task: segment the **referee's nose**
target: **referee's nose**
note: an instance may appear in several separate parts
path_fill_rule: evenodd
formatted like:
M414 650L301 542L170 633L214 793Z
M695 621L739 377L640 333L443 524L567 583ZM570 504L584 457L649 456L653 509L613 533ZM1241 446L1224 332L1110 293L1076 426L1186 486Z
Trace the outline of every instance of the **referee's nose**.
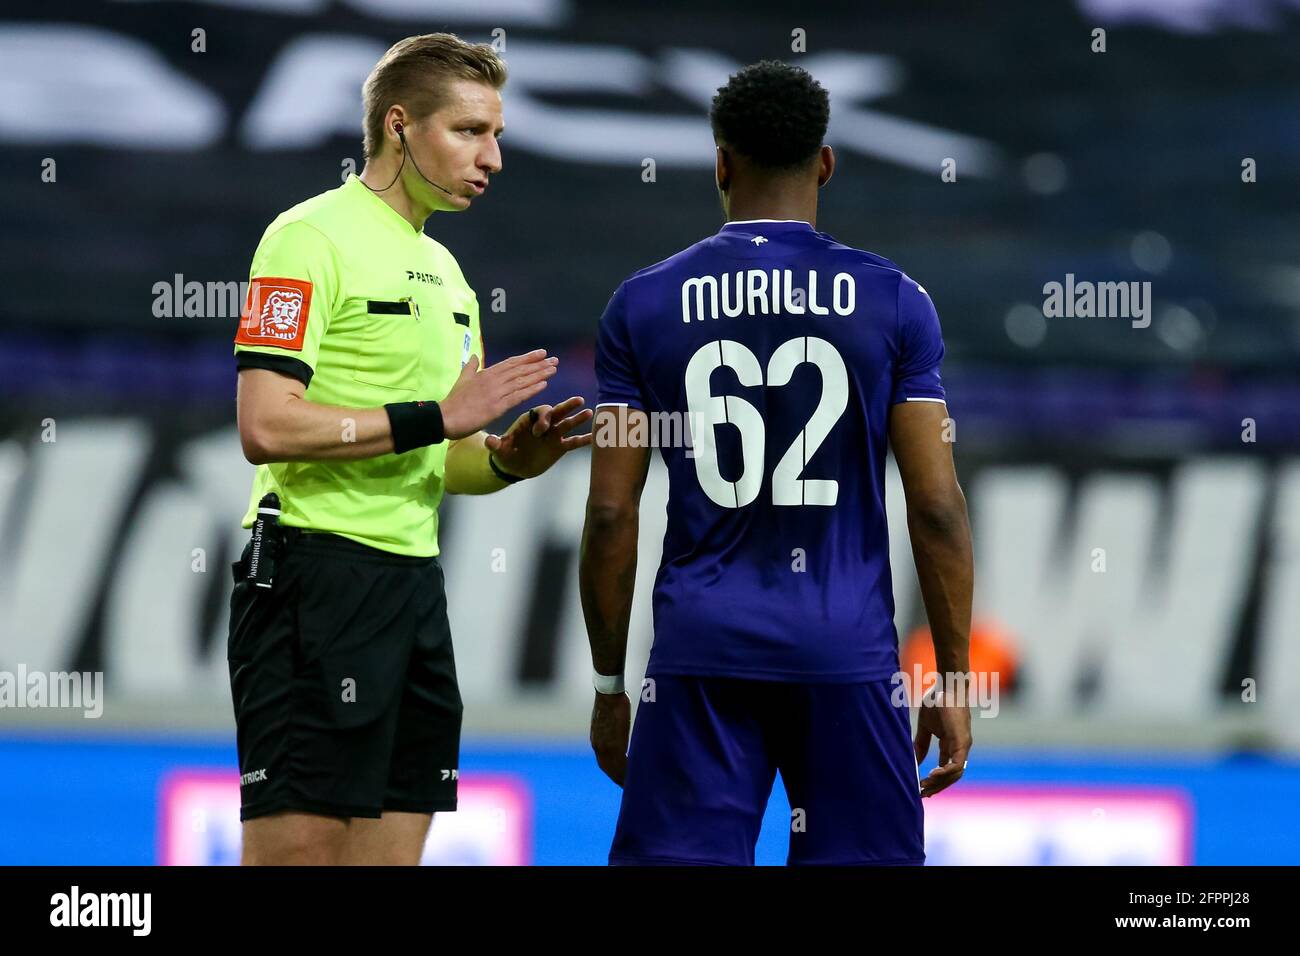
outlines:
M498 140L495 136L489 135L487 139L487 145L477 158L477 167L489 175L499 172L502 168L502 157Z

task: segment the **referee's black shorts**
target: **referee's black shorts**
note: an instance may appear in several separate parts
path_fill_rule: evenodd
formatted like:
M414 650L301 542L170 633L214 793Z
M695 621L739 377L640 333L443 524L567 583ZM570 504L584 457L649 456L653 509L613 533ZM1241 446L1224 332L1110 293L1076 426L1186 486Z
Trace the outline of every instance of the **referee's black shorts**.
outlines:
M232 567L235 579L227 649L241 777L241 821L290 809L333 816L378 818L382 811L434 812L455 810L462 711L447 617L444 578L438 559L393 555L335 535L287 530L271 590L243 580L251 543Z

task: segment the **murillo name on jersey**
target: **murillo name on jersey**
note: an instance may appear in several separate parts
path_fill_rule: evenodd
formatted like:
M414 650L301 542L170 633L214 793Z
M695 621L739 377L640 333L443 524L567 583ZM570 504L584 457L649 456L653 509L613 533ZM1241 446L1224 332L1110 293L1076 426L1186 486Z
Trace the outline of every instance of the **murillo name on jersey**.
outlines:
M851 316L856 308L856 287L852 273L838 272L828 284L814 269L801 276L790 269L748 269L718 276L708 275L689 278L681 285L681 313L683 321L762 315L830 315ZM826 303L821 300L823 293L827 295Z
M653 594L654 638L648 673L722 676L807 682L851 682L883 679L897 672L898 662L884 497L884 470L890 409L902 401L944 401L939 369L944 352L937 315L927 293L889 260L844 245L803 222L729 222L715 235L629 277L614 294L599 325L596 355L599 405L623 405L655 415L676 413L693 423L691 447L659 447L671 482L663 554Z

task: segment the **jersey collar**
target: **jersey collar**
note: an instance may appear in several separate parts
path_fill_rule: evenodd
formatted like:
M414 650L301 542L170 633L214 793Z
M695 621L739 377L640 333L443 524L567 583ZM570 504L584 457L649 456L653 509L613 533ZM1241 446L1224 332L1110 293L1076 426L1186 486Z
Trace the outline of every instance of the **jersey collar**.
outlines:
M801 220L754 219L752 220L737 220L729 221L723 225L723 229L737 227L746 231L753 231L753 227L759 226L770 230L773 226L779 227L781 231L803 229L810 231L815 231L809 222Z
M401 215L379 196L374 193L360 178L358 174L354 172L349 174L346 185L359 194L364 194L367 201L379 207L379 214L394 226L399 227L404 234L408 236L416 237L422 234L422 230L417 230Z

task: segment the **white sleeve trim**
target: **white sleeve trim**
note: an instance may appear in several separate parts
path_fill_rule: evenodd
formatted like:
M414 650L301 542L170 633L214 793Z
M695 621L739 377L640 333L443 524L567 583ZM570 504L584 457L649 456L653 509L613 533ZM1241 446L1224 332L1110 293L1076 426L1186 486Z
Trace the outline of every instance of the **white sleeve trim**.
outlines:
M926 397L909 397L904 400L911 402L919 401L926 402L932 402L942 404L946 404L946 399L942 398Z

